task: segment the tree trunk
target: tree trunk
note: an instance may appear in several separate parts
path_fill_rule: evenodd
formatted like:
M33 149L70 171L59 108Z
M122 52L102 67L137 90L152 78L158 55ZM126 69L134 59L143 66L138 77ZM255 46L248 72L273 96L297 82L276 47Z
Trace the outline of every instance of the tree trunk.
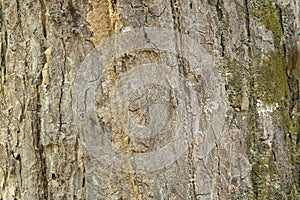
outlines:
M39 1L1 0L1 13L0 118L0 199L202 199L300 199L300 183L300 44L297 33L300 28L300 3L296 0L152 0L113 0L64 0Z

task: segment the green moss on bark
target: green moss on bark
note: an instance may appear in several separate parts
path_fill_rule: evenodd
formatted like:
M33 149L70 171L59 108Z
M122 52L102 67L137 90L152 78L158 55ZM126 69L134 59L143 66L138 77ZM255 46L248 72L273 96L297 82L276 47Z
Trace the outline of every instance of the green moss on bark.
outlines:
M262 54L258 57L251 54L252 61L250 73L250 77L251 91L250 95L249 128L251 133L248 138L249 154L250 160L252 164L252 172L251 177L254 189L255 198L260 199L284 199L286 196L290 199L299 199L299 194L295 187L295 180L290 185L291 187L288 192L283 189L280 178L282 179L279 168L274 155L274 146L265 142L263 136L264 129L261 118L258 112L258 103L262 103L264 106L275 109L267 114L273 118L274 126L279 125L286 134L289 147L287 151L292 153L291 157L292 165L296 166L299 159L299 150L296 149L296 144L293 138L298 134L297 126L292 120L289 113L289 87L287 78L285 58L283 54L283 34L280 22L279 13L274 0L255 0L251 5L249 10L250 18L257 22L273 33L273 38L275 50ZM297 179L294 175L296 174L295 169L290 174L293 179ZM258 49L252 49L253 52Z
M280 23L279 14L275 4L275 0L255 0L257 1L253 1L253 4L251 9L250 10L250 15L258 22L269 30L271 30L274 36L274 43L276 48L281 48L281 40L283 35Z
M227 67L226 80L226 89L229 101L230 101L230 105L234 108L236 108L240 109L241 107L243 95L242 86L243 88L243 82L242 77L243 77L240 71L241 67L235 62L237 61L230 61Z
M255 96L263 102L269 105L272 104L285 104L286 100L288 96L288 85L284 58L280 52L270 52L262 57L265 57L254 61L253 71L252 75L255 81L254 90Z

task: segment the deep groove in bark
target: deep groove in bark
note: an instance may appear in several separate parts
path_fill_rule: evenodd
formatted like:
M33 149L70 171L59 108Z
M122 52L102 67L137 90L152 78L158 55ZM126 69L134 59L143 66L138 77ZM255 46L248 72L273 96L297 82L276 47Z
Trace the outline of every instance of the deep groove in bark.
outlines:
M195 166L193 160L193 155L194 147L192 143L188 149L188 153L189 153L188 157L189 161L189 166L190 182L190 198L194 200L196 200L197 199L196 184Z
M222 4L223 2L219 1L221 0L218 0L216 4L216 10L218 19L221 24L221 26L220 45L222 50L221 51L221 55L224 59L225 55L226 45L225 43L226 37L224 33L226 28L224 13L223 14L224 6Z
M40 0L41 10L41 22L43 34L44 38L47 38L46 23L46 5L44 1L45 0Z
M284 26L283 17L282 8L278 5L276 3L276 9L277 7L280 23L280 24L283 35L285 35L285 31ZM285 54L283 54L285 58L287 58L286 47L285 41L284 41L282 43L283 49L283 53ZM284 40L284 37L283 39ZM288 74L287 75L288 77Z
M181 32L181 17L180 8L180 4L179 0L170 0L170 3L172 14L174 26L175 27L173 28L179 32Z
M63 40L61 40L62 44L63 44L64 56L64 60L61 70L61 79L62 77L60 91L59 103L58 107L59 105L59 131L62 132L63 118L63 114L62 107L64 91L65 77L65 68L67 60L66 59L66 49L65 44Z
M33 103L35 106L34 110L32 114L34 119L32 125L34 128L32 131L34 142L33 140L37 153L37 161L40 166L40 170L38 174L38 183L41 187L38 195L40 199L48 199L48 188L47 169L46 158L45 154L44 147L41 140L43 134L41 124L43 115L41 117L43 102L42 104L42 99L41 95L42 93L41 88L43 77L42 71L46 63L46 57L45 53L44 53L46 49L45 44L45 38L47 37L46 32L46 24L45 20L46 18L45 13L46 15L45 5L43 1L44 0L40 0L41 13L40 14L42 26L41 30L44 38L40 42L40 51L41 55L40 62L40 68L37 74L33 83L35 86L35 91L37 95L36 99ZM31 100L34 101L34 99Z
M45 157L43 144L41 142L41 115L40 117L41 111L41 104L40 89L40 85L37 85L36 88L37 95L37 99L35 103L36 105L35 111L33 111L33 115L34 119L33 118L32 126L35 128L32 130L35 146L37 150L37 158L40 165L40 168L39 181L42 186L41 190L39 194L40 199L48 199L48 190L47 171L46 159Z
M249 54L251 51L251 45L250 47L251 41L251 35L250 26L250 22L249 9L248 0L244 0L245 8L245 16L246 26L247 36L248 42L247 40L248 49Z
M1 81L3 85L6 83L6 51L8 42L7 37L7 31L5 29L4 24L4 20L2 15L2 25L1 30L3 34L2 38L1 51L1 61L0 59L1 66L0 64L1 70L0 69L1 75L1 79L2 79Z

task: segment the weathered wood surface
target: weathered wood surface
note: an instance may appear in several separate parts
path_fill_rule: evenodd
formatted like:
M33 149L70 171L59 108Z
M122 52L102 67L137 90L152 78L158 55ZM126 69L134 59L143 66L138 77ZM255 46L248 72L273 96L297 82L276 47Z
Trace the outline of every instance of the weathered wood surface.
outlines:
M97 0L43 0L37 1L1 0L1 13L0 118L0 199L205 199L300 199L300 152L299 148L300 128L300 75L299 40L297 33L300 29L300 3L296 0L152 0L121 0L117 1ZM111 141L123 156L116 154L117 164L105 162L101 142L93 141L93 130L81 128L89 125L80 119L81 106L94 104L98 119L94 126L101 127L102 134L111 134ZM169 143L181 126L186 129L178 133L191 140L173 149L180 154L172 163L172 152L160 157L156 153ZM89 66L101 66L88 61L102 61L101 52L119 49L126 51L143 43L144 47L119 56L106 65L101 65L104 71L95 71ZM136 126L141 125L143 131L158 131L159 135L148 139L131 137L141 132L130 132L132 123ZM135 160L130 159L131 155L146 155L147 151L154 152L154 156L139 163L152 170L143 170ZM95 89L95 99L84 96L90 87ZM112 38L127 35L127 39L120 41ZM131 85L142 85L138 90L130 89ZM152 66L162 66L159 74ZM80 79L85 78L96 77L95 81ZM154 85L153 81L165 80ZM136 29L136 41L132 34ZM161 124L168 124L160 129Z

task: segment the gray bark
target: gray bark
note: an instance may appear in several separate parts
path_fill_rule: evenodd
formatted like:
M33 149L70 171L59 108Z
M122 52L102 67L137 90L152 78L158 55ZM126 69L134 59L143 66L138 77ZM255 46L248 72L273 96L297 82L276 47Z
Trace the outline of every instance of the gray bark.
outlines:
M300 3L296 0L153 0L115 1L99 0L42 0L38 1L2 0L1 5L1 18L0 112L0 199L202 199L300 199L300 152L299 148L300 128L300 45L297 33L300 28ZM131 123L160 133L148 139L131 137ZM96 140L109 133L109 141L119 150L111 157L103 158L103 141ZM160 157L157 153L171 142L179 130L179 141L187 140ZM101 53L110 51L115 58L104 64ZM154 157L140 161L132 159L154 151ZM140 43L144 46L121 55L115 50L126 50L137 47ZM91 121L93 115L87 112L93 104L97 121ZM129 87L146 83L136 90ZM152 80L164 80L155 85ZM96 95L90 92L93 87ZM162 123L168 124L160 129ZM117 157L116 163L110 162ZM154 68L148 66L164 66Z

